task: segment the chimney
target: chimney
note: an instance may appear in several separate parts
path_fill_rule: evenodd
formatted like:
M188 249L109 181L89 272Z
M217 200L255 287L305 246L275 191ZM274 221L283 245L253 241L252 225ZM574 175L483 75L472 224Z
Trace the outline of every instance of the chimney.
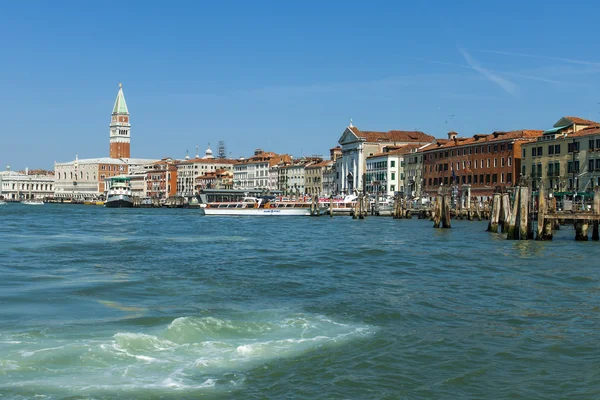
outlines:
M449 141L450 140L456 140L457 134L457 132L451 131L447 133Z

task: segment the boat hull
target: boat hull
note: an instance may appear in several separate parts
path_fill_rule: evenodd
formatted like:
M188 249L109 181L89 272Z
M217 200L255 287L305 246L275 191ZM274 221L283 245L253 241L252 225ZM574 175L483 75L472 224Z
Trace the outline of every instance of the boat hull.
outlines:
M112 208L129 208L133 207L133 199L130 197L126 195L116 195L108 198L104 204L105 207Z
M201 209L205 215L237 216L311 216L311 212L310 208L215 208L207 207ZM323 214L324 209L319 209L319 215Z
M34 206L44 205L44 203L40 201L21 201L21 204L28 205L36 205Z

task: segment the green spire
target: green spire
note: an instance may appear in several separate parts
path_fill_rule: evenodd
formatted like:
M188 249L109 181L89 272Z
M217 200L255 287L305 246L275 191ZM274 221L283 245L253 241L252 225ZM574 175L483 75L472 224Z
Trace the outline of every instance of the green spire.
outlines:
M127 106L122 89L122 85L120 82L119 86L119 90L113 109L112 114L129 114Z

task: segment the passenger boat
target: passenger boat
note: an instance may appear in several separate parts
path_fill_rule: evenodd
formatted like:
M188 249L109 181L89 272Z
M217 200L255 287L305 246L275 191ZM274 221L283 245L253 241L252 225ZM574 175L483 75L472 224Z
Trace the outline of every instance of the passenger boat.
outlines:
M333 215L351 215L357 203L358 195L348 195L342 198L332 198L334 199L323 198L319 199L319 204L327 209L325 212L327 214L333 213Z
M44 204L43 200L39 199L29 199L21 201L21 204L28 205L44 205Z
M119 176L106 181L109 186L106 200L104 204L105 207L113 208L128 207L133 207L133 197L130 182L130 178Z
M314 216L323 214L326 208L321 205L304 202L284 201L273 201L274 199L267 197L244 197L240 202L219 202L209 203L201 209L205 215L224 215L239 216L243 215L256 216Z

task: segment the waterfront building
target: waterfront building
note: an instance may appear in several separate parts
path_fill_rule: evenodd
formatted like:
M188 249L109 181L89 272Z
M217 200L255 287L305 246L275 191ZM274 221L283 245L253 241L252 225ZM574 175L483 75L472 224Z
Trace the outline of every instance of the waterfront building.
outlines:
M430 143L416 148L412 148L410 152L403 155L404 181L404 186L405 196L414 199L419 199L422 197L423 177L423 152L430 148L438 145L435 143ZM441 139L436 139L436 142Z
M475 196L481 200L488 200L496 189L513 187L519 177L521 165L521 148L522 144L536 139L544 132L540 130L520 130L507 132L494 132L490 134L477 134L470 138L459 138L456 132L449 132L447 141L426 149L423 153L423 190L429 201L433 200L441 187L452 187L454 197L462 185L471 185L471 196Z
M163 159L152 164L151 168L146 173L146 195L155 198L166 198L174 196L176 194L177 184L177 169L176 164L180 161L170 158L163 158Z
M398 147L392 146L383 148L383 152L375 154L366 158L366 189L368 193L379 193L386 196L392 196L398 193L402 196L406 195L404 184L404 156L413 150L417 150L421 146L418 144L409 144L404 146Z
M68 162L55 162L54 166L55 174L54 197L61 199L86 200L98 199L104 196L105 190L105 179L120 175L141 173L149 168L157 160L151 159L130 158L130 126L129 113L121 85L119 85L119 89L111 115L111 121L109 127L109 157L80 159L76 155L75 160Z
M233 171L226 169L221 169L213 172L209 172L204 175L200 176L196 178L196 191L200 192L199 191L207 189L225 190L229 190L233 189Z
M276 179L272 176L274 172L273 167L282 162L291 162L291 157L285 153L280 155L273 152L266 152L261 149L256 149L253 156L246 159L240 159L238 163L234 166L234 189L239 190L254 189L271 190L269 191L277 190Z
M211 172L215 172L219 170L233 170L234 166L239 161L228 159L215 158L209 145L204 155L201 159L197 151L195 158L191 159L187 155L183 161L176 162L177 171L176 180L177 180L176 193L179 196L189 197L195 195L196 178Z
M0 172L0 193L5 200L12 201L19 201L27 199L45 199L52 198L54 194L54 176L52 172L39 170L33 171L26 170L24 173L13 171L7 166L5 171Z
M527 143L522 146L522 156L521 175L530 180L534 191L542 184L547 192L559 197L566 195L571 198L575 195L590 196L594 188L600 185L600 123L577 117L563 117L550 129L545 131L536 141Z
M391 146L401 146L409 144L417 144L422 145L433 142L435 138L420 131L407 131L393 130L386 132L362 131L355 127L351 122L338 141L341 146L342 152L342 157L336 162L337 178L337 184L340 192L347 193L363 189L363 176L366 172L366 158L382 152L384 147Z
M325 173L329 167L329 169L333 169L335 162L331 160L320 161L322 162L311 163L305 167L305 190L306 194L313 196L329 195L330 192L325 193L324 178Z
M310 165L322 162L322 159L318 157L302 157L280 168L280 182L281 186L280 188L284 194L291 195L302 195L307 194L306 187L306 167L310 166Z

